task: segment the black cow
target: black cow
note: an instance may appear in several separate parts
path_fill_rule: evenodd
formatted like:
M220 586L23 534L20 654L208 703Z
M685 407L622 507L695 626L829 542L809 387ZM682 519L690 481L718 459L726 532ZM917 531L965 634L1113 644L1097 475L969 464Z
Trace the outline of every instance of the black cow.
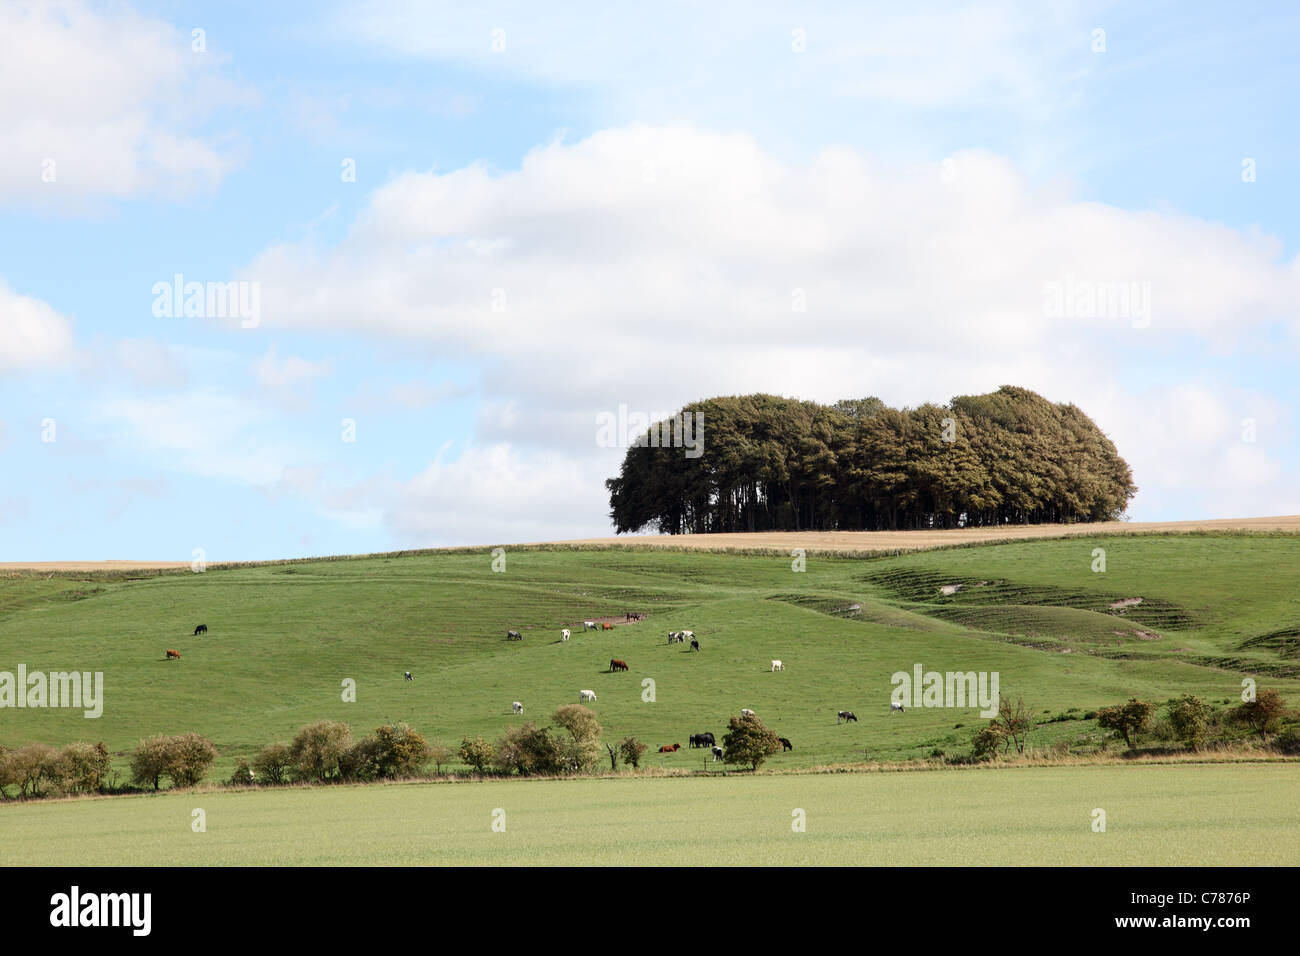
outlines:
M408 672L404 672L404 677L405 681L412 681L413 679L411 672L407 671Z
M850 711L839 711L837 717L837 725L842 722L857 722L857 719L854 713Z
M793 751L792 745L789 740L783 737L779 737L778 739L783 748L783 752Z
M194 633L194 637L200 634L207 633L208 629L207 625L201 624L195 628Z
M712 748L713 759L716 761L723 759L723 749L715 745Z
M698 640L693 638L690 642L690 646L691 650L696 651L700 651L700 646Z
M520 632L512 630L507 630L507 641L522 640L522 635Z

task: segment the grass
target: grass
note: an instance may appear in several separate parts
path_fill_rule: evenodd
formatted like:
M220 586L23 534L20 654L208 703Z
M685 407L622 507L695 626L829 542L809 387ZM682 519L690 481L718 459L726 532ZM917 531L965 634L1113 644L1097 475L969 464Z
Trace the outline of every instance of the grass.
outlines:
M1294 865L1300 861L1300 768L1293 764L986 768L932 773L729 775L725 777L504 781L206 792L39 802L5 808L4 865L36 865L798 865ZM1095 809L1106 811L1106 832L1092 831ZM195 808L205 812L206 832L192 832ZM805 811L806 833L792 831L795 810ZM491 829L496 811L504 812L505 832Z
M0 743L104 741L119 758L145 735L193 730L212 738L222 752L214 777L312 720L341 718L363 733L388 720L407 720L430 739L456 745L464 733L493 739L514 722L509 702L523 700L526 719L542 720L585 688L594 689L606 740L634 734L654 749L709 729L720 737L729 716L748 706L796 746L772 767L926 758L935 748L964 753L980 718L975 709L917 709L889 714L890 676L919 662L928 670L998 671L1002 693L1022 694L1040 720L1073 708L1083 712L1137 695L1160 702L1187 691L1220 703L1238 698L1242 677L1253 672L1294 700L1300 679L1276 668L1296 667L1291 637L1300 582L1300 539L1280 536L1143 535L1129 539L1080 537L874 558L810 558L805 573L792 573L789 558L638 550L532 549L508 554L506 573L493 573L488 550L305 562L154 575L16 576L0 580L0 670L102 670L106 685L103 717L86 721L77 710L0 710ZM559 641L560 626L631 609L650 613L645 621ZM673 755L647 754L649 767L704 767L704 754L685 750ZM1047 725L1030 738L1034 746L1089 729L1082 723ZM703 644L699 654L665 642L668 629L692 628ZM1092 573L1093 547L1107 549L1107 572ZM1108 611L1113 600L1139 596L1145 601L1120 613ZM611 656L629 661L630 674L605 674ZM835 711L854 709L859 724L836 726ZM356 703L343 702L342 681L356 680ZM941 583L982 583L944 596ZM507 628L523 630L524 642L505 642ZM162 660L166 648L182 650L182 662ZM654 681L655 702L643 700L646 679ZM197 622L211 626L208 636L190 637ZM772 657L785 661L785 673L769 673Z

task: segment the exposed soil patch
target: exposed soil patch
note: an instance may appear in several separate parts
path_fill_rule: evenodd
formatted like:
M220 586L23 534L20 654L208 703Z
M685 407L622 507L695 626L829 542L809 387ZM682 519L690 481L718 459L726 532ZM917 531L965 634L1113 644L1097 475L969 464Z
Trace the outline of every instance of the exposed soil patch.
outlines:
M1140 605L1145 600L1141 597L1133 597L1119 600L1112 603L1109 606L1112 611L1122 612L1128 608L1133 606Z

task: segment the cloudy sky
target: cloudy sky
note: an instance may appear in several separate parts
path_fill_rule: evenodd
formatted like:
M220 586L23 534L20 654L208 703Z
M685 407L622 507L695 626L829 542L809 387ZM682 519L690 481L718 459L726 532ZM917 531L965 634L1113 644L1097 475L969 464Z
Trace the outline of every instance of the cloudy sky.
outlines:
M0 6L0 561L130 558L219 561L609 534L604 479L616 473L623 452L596 441L600 413L669 412L704 396L762 391L826 402L871 394L903 406L1017 384L1083 407L1115 441L1141 488L1130 517L1163 520L1300 513L1296 367L1300 352L1300 127L1295 123L1300 13L1282 3L834 4L664 2L645 9L595 4L338 2L333 4L16 2Z

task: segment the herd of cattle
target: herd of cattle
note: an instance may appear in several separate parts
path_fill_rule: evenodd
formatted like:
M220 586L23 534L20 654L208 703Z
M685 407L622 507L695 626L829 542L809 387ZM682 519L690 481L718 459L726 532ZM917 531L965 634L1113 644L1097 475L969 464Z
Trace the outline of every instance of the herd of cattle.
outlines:
M694 748L710 747L714 761L723 760L724 753L711 731L689 735L689 747ZM668 643L689 643L691 651L699 651L700 645L693 632L689 630L668 632ZM613 625L609 622L583 621L584 631L613 630ZM615 658L609 661L609 672L624 672L630 669L626 661ZM597 696L592 689L580 689L579 694L579 703L597 702ZM837 724L852 722L857 722L858 718L852 711L837 711ZM673 753L682 749L679 743L660 746L658 753ZM507 630L506 641L523 641L522 632L515 630ZM782 660L772 659L770 672L785 671L785 666ZM627 622L641 621L645 615L639 612L626 612ZM181 652L169 648L166 652L166 660L181 660ZM517 715L524 713L524 704L519 701L512 701L512 712ZM778 737L784 752L792 751L793 747L788 738ZM199 624L193 632L195 636L209 632L206 624ZM744 708L740 711L743 719L757 716L752 709ZM561 642L568 642L572 631L564 627L561 631ZM891 702L891 711L905 712L901 704ZM412 672L404 671L404 681L413 681Z

